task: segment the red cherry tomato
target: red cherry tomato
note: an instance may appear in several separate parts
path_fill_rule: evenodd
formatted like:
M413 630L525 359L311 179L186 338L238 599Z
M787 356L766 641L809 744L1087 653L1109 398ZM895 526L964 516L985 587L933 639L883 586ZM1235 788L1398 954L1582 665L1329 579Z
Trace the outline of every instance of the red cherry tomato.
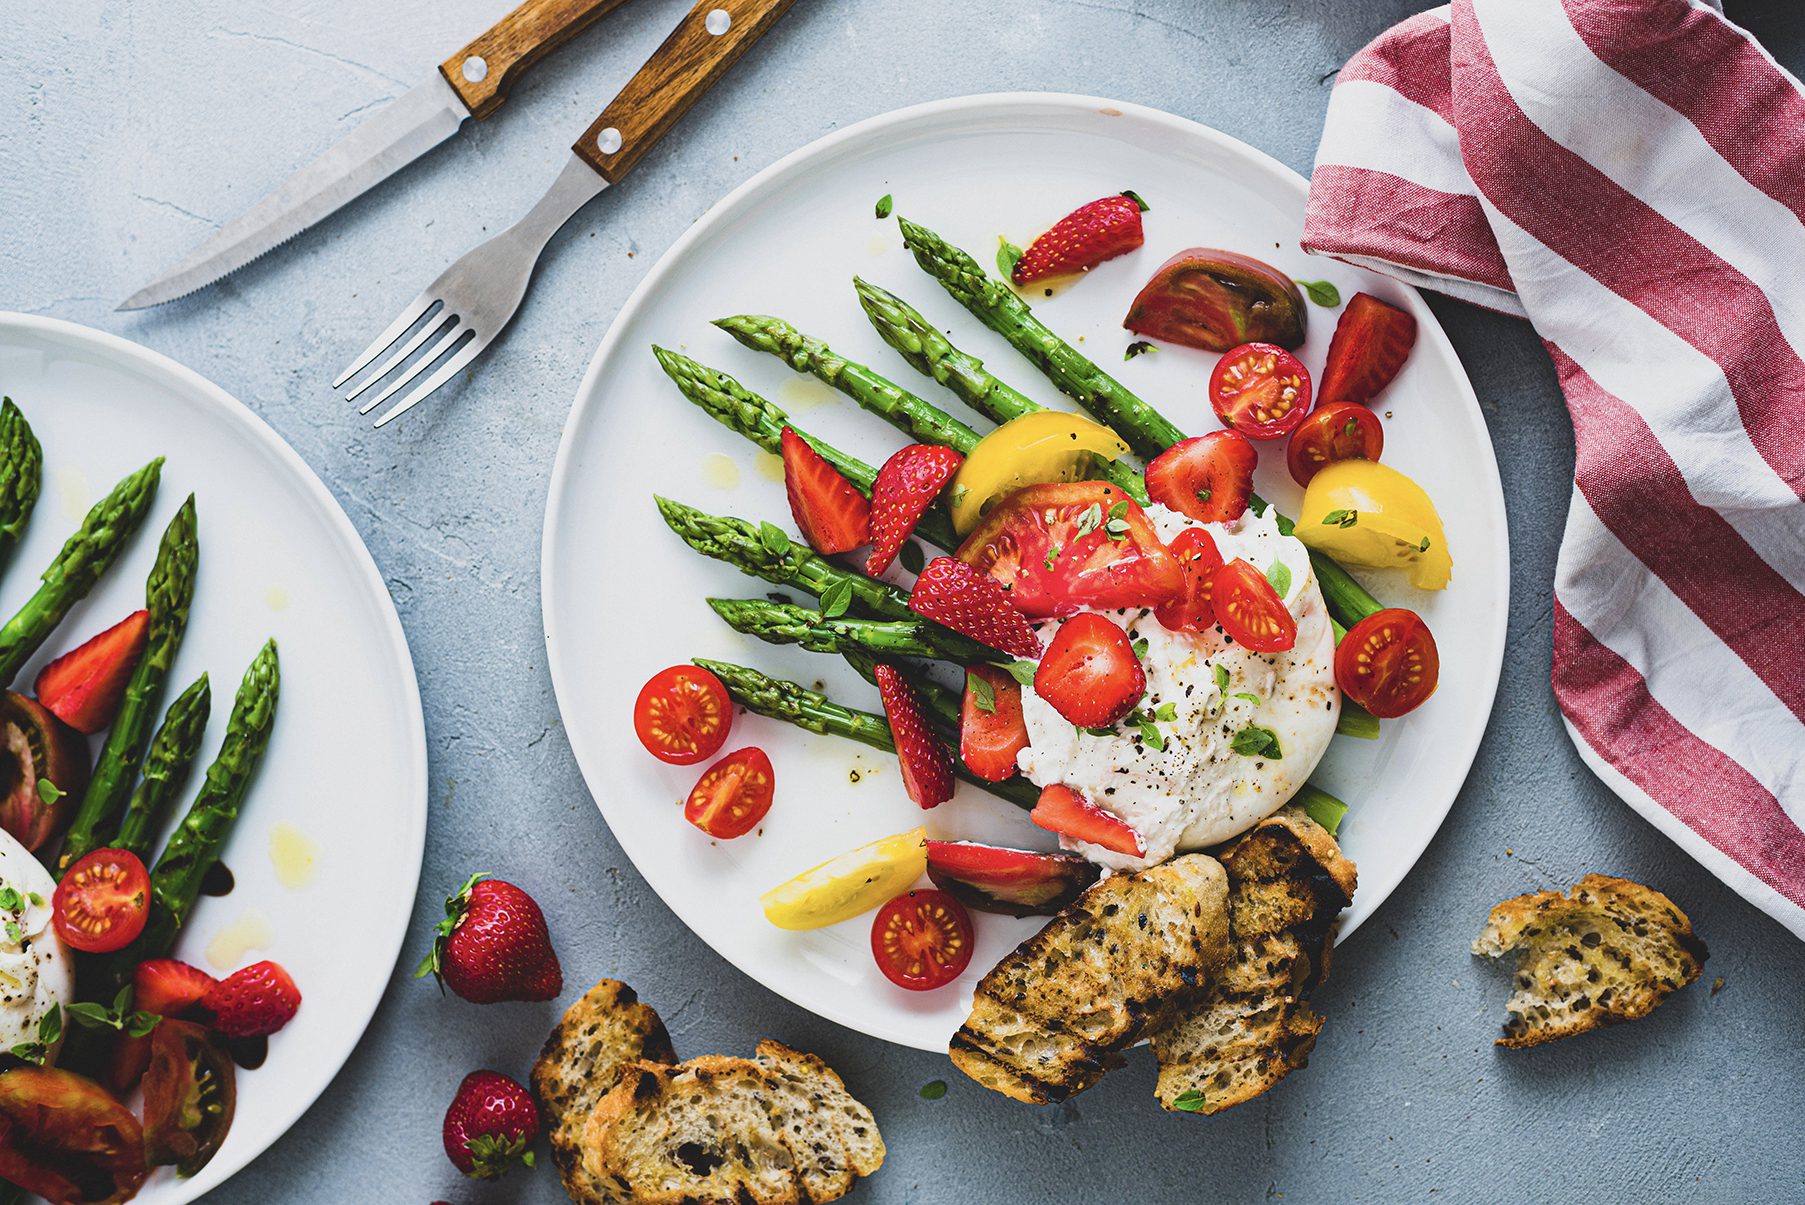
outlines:
M1155 609L1155 616L1161 625L1171 631L1207 631L1215 625L1216 618L1211 599L1211 591L1215 573L1224 563L1211 535L1199 528L1186 528L1169 547L1184 569L1186 582L1185 593L1178 599Z
M75 862L57 886L53 899L53 923L58 934L73 948L90 953L104 953L121 949L140 935L147 921L150 903L150 876L140 859L128 850L105 848L95 850Z
M1406 609L1389 608L1362 619L1344 636L1335 653L1335 680L1348 697L1379 718L1395 718L1416 709L1436 690L1439 674L1439 656L1433 636L1419 615Z
M1017 773L1017 755L1029 742L1022 711L1021 688L1007 672L991 666L974 666L969 668L962 706L960 730L960 757L971 771L987 781L1001 782ZM982 686L974 685L974 679L980 680Z
M1215 571L1210 597L1217 621L1232 639L1255 652L1268 653L1291 649L1296 641L1296 623L1282 599L1267 578L1246 561L1238 558Z
M1011 602L1031 619L1070 615L1086 606L1101 610L1156 605L1175 596L1182 587L1182 573L1142 509L1117 486L1088 481L1059 484L1040 484L1018 490L994 506L958 550L959 559L994 578L1009 591Z
M688 664L669 667L653 676L640 691L634 707L634 725L639 740L654 757L669 764L692 765L710 758L724 745L732 723L732 702L724 685L710 671Z
M1379 461L1383 447L1383 430L1378 416L1365 406L1344 402L1324 403L1306 418L1293 434L1287 450L1287 465L1291 475L1299 485L1307 485L1316 472L1330 463L1352 459Z
M1074 616L1062 625L1036 669L1034 681L1035 692L1072 724L1082 727L1106 727L1119 721L1133 709L1145 692L1146 677L1125 630L1111 620L1092 611Z
M884 905L875 916L870 943L878 967L891 982L907 990L921 991L941 987L955 980L969 965L973 949L973 926L967 909L949 893L934 889L912 890Z
M763 819L771 807L774 793L774 771L766 752L756 747L747 747L728 754L707 770L689 794L684 811L685 819L707 834L718 839L733 839L749 831Z
M1252 439L1269 440L1284 437L1300 424L1310 409L1311 379L1306 369L1290 352L1272 343L1247 343L1226 352L1212 371L1209 386L1211 404L1222 423Z
M1218 431L1180 441L1149 463L1144 474L1150 500L1202 522L1228 521L1239 517L1248 507L1259 455L1245 436L1235 431Z

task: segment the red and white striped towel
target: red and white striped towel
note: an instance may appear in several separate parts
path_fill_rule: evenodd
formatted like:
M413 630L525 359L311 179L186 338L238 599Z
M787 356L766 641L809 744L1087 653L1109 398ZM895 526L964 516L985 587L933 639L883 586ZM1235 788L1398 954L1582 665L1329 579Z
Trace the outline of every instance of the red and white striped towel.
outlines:
M1333 93L1310 192L1305 247L1531 320L1554 359L1577 434L1576 479L1555 580L1553 687L1580 755L1627 802L1747 899L1805 938L1805 414L1805 89L1715 9L1685 0L1458 0L1396 26L1345 65Z

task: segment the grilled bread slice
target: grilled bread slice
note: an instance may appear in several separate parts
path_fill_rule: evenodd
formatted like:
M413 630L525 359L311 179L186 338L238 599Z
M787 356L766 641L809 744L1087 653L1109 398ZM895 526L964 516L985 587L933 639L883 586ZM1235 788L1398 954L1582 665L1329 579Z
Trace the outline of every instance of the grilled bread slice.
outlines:
M596 1104L614 1088L623 1072L643 1060L670 1064L677 1060L665 1027L654 1010L639 1002L632 988L616 980L604 979L570 1006L550 1034L531 1072L531 1083L553 1155L568 1194L575 1205L611 1205L606 1186L587 1175L581 1164L584 1127Z
M1472 945L1473 954L1497 957L1522 949L1500 1045L1512 1048L1528 1047L1646 1016L1675 991L1699 978L1708 952L1704 943L1695 937L1688 917L1662 893L1627 880L1592 874L1567 892L1541 891L1503 901L1492 910L1486 927Z
M980 981L970 1016L951 1041L949 1052L955 1066L982 1085L1027 1103L1063 1100L1093 1085L1106 1070L1121 1063L1120 1052L1165 1022L1173 1010L1196 996L1228 954L1227 877L1220 862L1194 853L1138 873L1114 875L1086 890L1076 901L1005 958Z
M824 1064L774 1043L764 1043L756 1060L706 1056L672 1067L643 1063L628 1072L589 1117L584 1138L583 1168L622 1202L641 1205L816 1205L841 1198L858 1179L880 1167L885 1151L874 1120Z
M1336 917L1351 900L1356 883L1355 865L1343 856L1334 838L1297 806L1281 809L1218 852L1228 876L1232 954L1198 1001L1150 1039L1160 1068L1155 1095L1167 1110L1214 1113L1261 1095L1292 1071L1305 1065L1323 1021L1308 1005L1305 994L1326 976Z

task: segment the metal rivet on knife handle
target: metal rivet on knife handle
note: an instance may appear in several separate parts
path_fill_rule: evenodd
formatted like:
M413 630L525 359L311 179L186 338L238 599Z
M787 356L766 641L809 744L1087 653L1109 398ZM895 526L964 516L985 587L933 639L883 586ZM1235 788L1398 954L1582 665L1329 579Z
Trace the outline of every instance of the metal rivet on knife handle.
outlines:
M483 34L443 62L439 70L475 118L483 119L499 107L516 77L545 54L563 44L595 20L620 5L625 0L526 0Z
M708 89L791 7L795 0L701 0L572 148L574 152L611 183L618 182ZM610 128L620 131L620 147L611 153L601 150L597 135Z

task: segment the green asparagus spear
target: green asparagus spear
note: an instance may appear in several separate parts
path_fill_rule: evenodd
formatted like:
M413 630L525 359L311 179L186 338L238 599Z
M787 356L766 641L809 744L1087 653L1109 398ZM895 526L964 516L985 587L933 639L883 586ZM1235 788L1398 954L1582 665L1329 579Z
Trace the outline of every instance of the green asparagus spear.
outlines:
M988 277L975 260L928 229L899 217L904 242L918 263L978 319L998 333L1039 368L1060 389L1106 425L1118 432L1138 454L1150 459L1185 437L1172 423L1035 318L1028 304L1009 287Z
M999 425L1045 408L993 375L978 358L960 350L916 310L884 289L855 277L854 284L864 311L882 338L916 369L953 392L972 409ZM1091 475L1126 490L1138 503L1149 501L1140 471L1126 461L1094 461Z
M42 576L42 585L20 610L0 628L0 685L9 684L77 601L83 598L112 564L142 520L157 490L163 458L159 457L118 483L110 494L94 506Z
M840 567L819 556L771 524L754 524L738 518L708 515L696 509L660 496L654 499L665 522L691 547L704 555L733 565L748 574L782 586L790 586L819 597L832 586L841 585L850 592L852 608L878 618L906 620L918 618L908 607L908 593L895 586Z
M654 346L653 351L662 369L688 399L719 422L775 455L781 455L781 432L787 425L866 496L870 496L878 470L801 430L781 408L749 390L733 378L668 349ZM944 513L930 509L917 526L916 533L944 549L955 550L960 542Z
M874 620L842 616L830 618L808 608L760 599L708 599L709 606L735 629L774 644L797 644L811 651L838 654L849 648L861 649L879 657L915 657L947 660L959 663L983 663L1008 656L929 620Z
M155 835L174 801L188 783L210 714L210 682L205 672L172 702L146 752L141 781L130 799L112 846L128 850L147 860Z
M137 775L166 684L167 675L183 639L192 600L199 553L195 500L191 493L165 530L146 587L146 606L150 616L147 646L127 685L123 701L66 838L57 869L60 876L80 857L104 843L117 824Z
M8 397L0 401L0 560L4 559L22 538L41 491L42 463L41 446L19 408Z
M719 678L735 701L753 712L797 725L818 734L841 736L893 754L896 750L886 717L846 707L819 693L792 682L775 679L751 668L697 658L694 662ZM1038 792L1023 780L1013 779L1004 783L991 783L973 776L955 754L952 758L956 775L1019 806L1032 809Z

